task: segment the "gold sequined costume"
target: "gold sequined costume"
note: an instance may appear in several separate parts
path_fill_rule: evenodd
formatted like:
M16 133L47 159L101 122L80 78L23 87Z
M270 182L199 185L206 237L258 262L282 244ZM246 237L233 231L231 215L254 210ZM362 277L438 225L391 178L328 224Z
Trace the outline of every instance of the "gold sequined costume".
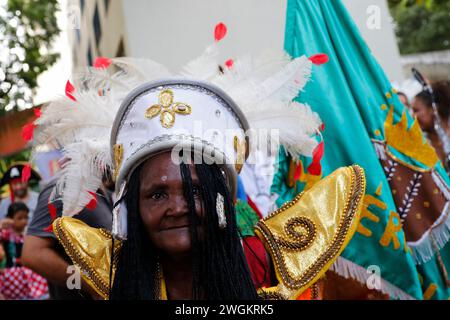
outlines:
M278 285L274 287L260 289L260 293L271 299L295 299L321 278L344 249L354 234L359 220L365 188L365 179L363 168L356 166L341 168L317 183L309 190L300 194L292 201L287 203L257 224L255 230L257 235L262 241L273 262ZM105 230L93 228L74 218L64 217L54 221L53 228L56 235L74 264L81 269L83 279L103 298L108 299L111 256L113 243L111 235ZM116 253L120 250L121 242L116 240L114 244ZM162 290L161 298L165 298L164 282L161 283ZM112 270L113 278L116 267L114 263Z

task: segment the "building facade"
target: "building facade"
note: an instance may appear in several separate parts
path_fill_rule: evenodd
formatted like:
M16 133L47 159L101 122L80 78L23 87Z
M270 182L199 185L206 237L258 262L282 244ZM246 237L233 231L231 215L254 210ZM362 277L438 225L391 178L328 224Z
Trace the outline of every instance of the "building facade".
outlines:
M91 65L96 56L114 57L119 56L146 57L162 63L175 72L186 62L199 55L206 46L213 41L212 35L215 24L221 21L228 26L229 34L223 41L223 48L222 52L224 60L247 53L255 53L269 47L283 47L287 0L188 0L70 0L69 11L79 15L79 19L70 24L69 34L72 51L74 67L85 65ZM387 5L386 0L343 0L376 58L381 64L391 81L401 82L403 78L399 53Z

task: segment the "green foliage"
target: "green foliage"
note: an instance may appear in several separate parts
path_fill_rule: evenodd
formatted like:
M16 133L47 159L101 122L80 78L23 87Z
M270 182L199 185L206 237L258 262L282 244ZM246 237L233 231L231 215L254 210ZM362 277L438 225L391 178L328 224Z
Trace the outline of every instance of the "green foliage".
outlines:
M0 158L0 178L1 178L6 170L13 164L19 162L29 162L29 160L31 156L31 149L29 148L21 151L20 152L10 156L4 158Z
M14 111L32 106L32 94L37 85L37 76L47 70L58 59L59 54L53 52L49 49L60 31L58 27L55 14L59 8L57 0L0 0L0 116L10 110Z
M8 169L11 165L18 163L25 162L29 163L29 160L31 156L31 149L27 148L13 155L4 158L0 158L0 178L4 176L3 175ZM0 189L0 196L3 195L3 197L7 195L9 191L9 188L7 184ZM35 191L39 191L38 188L38 183L34 182L30 182L30 187Z
M396 32L401 54L409 54L421 52L444 50L450 49L450 1L446 0L388 0L392 15L396 22Z

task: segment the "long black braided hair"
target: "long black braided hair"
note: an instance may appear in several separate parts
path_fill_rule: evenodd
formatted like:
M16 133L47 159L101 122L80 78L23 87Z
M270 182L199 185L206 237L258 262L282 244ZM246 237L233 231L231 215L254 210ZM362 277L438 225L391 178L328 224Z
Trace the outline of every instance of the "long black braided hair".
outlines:
M240 240L236 221L234 204L225 179L219 167L215 164L196 164L195 168L198 177L204 215L200 220L195 211L195 202L190 167L182 162L180 166L183 185L183 192L188 205L192 250L193 282L192 299L219 300L250 300L259 299L254 286ZM159 295L159 288L157 264L158 252L152 244L147 234L139 212L139 193L141 165L131 176L128 191L125 199L128 212L128 239L123 244L119 253L116 273L110 295L111 299L135 300L144 299L157 299ZM216 210L216 202L217 192L223 196L225 213L227 224L226 228L220 230ZM202 231L201 237L197 231L199 225Z

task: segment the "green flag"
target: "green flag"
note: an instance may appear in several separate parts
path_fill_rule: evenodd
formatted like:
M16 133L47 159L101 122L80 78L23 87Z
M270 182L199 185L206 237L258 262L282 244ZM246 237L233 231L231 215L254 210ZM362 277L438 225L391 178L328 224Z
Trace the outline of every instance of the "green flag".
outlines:
M367 191L360 224L354 237L333 267L334 271L345 277L350 277L400 299L418 299L427 298L448 298L449 294L443 276L447 259L436 253L442 252L449 238L450 224L447 213L449 197L449 180L433 149L426 141L418 125L404 108L383 71L373 56L343 4L338 0L288 0L285 48L293 57L326 53L329 58L329 63L314 68L312 78L298 98L301 102L309 104L321 117L325 125L324 135L325 147L321 176L326 176L339 167L357 163L365 169L367 180ZM294 170L294 185L287 180L292 179L292 163L281 151L277 170L271 190L279 195L278 204L290 200L303 188L317 180L318 176L308 171L308 159ZM380 276L380 281L373 281L375 276Z

